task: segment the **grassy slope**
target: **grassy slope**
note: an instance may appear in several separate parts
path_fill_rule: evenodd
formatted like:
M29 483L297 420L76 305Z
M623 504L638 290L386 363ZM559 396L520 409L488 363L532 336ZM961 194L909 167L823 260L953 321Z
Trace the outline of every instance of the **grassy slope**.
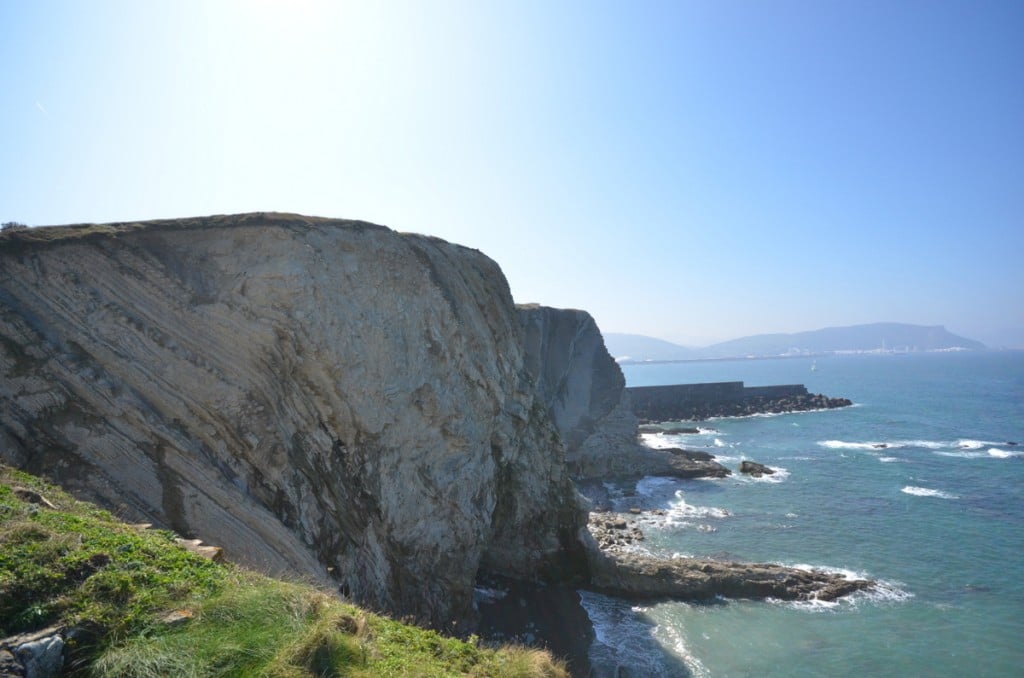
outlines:
M172 533L129 526L91 505L77 500L34 477L0 465L0 637L55 625L84 629L76 655L84 674L104 676L377 676L400 675L431 676L566 676L565 668L545 653L521 648L489 649L372 614L309 586L271 579L229 564L217 564L178 546ZM169 622L168 613L177 613L178 622Z

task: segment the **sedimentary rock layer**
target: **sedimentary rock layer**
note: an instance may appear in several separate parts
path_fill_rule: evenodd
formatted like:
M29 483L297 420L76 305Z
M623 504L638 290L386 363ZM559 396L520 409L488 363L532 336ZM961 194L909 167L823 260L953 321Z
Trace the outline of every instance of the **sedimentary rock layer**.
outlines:
M602 336L593 318L584 311L551 308L537 305L520 305L518 309L524 332L527 366L550 417L566 446L566 462L574 476L581 478L604 477L626 473L641 474L647 469L637 467L639 457L646 456L637 441L637 421L625 391L625 379L618 365L606 350Z
M47 476L133 520L146 520L223 547L228 557L273 572L284 571L334 583L365 605L442 624L469 613L473 578L481 569L513 577L572 577L586 568L577 537L585 522L564 467L561 442L527 366L523 326L498 265L477 251L360 222L256 214L143 224L67 227L6 233L0 240L0 455L10 463Z
M632 599L710 600L718 596L733 598L774 598L782 600L815 600L830 601L875 586L873 581L847 579L841 575L819 570L805 570L770 564L737 563L688 558L668 559L628 553L601 554L594 559L592 586L599 590Z

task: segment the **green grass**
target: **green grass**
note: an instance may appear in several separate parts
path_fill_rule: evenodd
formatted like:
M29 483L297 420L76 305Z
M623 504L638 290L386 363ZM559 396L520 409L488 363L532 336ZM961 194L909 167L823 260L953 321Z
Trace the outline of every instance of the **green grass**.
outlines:
M372 614L308 585L272 579L232 565L215 563L179 547L172 533L129 526L89 504L78 501L34 477L0 465L0 637L53 625L88 629L76 650L82 674L108 677L193 676L566 676L565 666L543 652L525 648L488 648ZM172 612L180 621L169 621Z

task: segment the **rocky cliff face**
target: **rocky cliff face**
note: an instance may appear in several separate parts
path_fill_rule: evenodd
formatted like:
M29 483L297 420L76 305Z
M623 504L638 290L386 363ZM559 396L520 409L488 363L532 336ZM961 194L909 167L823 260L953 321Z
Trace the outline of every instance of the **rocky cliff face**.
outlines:
M46 475L132 519L144 519L223 546L229 557L268 571L287 571L335 583L362 603L441 625L468 614L474 578L480 569L512 577L570 577L587 567L577 538L585 525L563 463L558 430L567 431L574 451L585 445L597 412L618 408L596 381L590 391L599 408L538 393L533 382L556 387L529 348L539 328L516 311L500 268L481 253L431 238L396 233L364 223L259 214L172 222L34 230L0 235L0 454L9 463ZM544 339L552 352L563 328Z
M729 472L717 464L698 464L699 468L682 468L689 462L665 452L655 452L637 442L638 424L621 369L606 349L603 338L592 317L584 311L557 309L534 305L520 305L520 319L525 331L526 363L550 417L566 445L566 463L575 478L582 481L612 477L656 474L683 477L718 475L720 471Z

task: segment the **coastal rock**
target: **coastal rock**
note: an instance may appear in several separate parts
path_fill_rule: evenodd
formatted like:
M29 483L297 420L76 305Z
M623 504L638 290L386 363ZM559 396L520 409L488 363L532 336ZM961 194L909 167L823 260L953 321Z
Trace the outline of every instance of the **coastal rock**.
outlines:
M0 676L24 676L28 678L55 678L61 675L65 664L65 651L66 645L62 629L58 627L49 627L39 630L0 639Z
M739 472L756 478L760 478L764 475L771 475L775 473L775 471L769 467L759 463L747 460L743 460L740 465Z
M593 564L591 585L601 591L631 599L711 600L716 597L793 600L818 600L829 601L871 587L873 582L866 580L848 580L840 575L818 570L805 570L770 564L750 564L685 558L666 559L626 552L598 554Z
M565 445L565 461L574 479L578 481L658 475L682 478L723 477L731 472L709 456L674 456L665 451L651 449L637 441L638 424L621 369L606 349L602 336L592 317L585 311L558 309L535 305L519 305L518 310L525 337L525 361L540 398ZM684 428L659 428L659 430L699 432L691 427Z
M254 214L172 221L17 230L0 234L0 455L6 462L49 478L82 496L114 509L129 521L146 522L218 545L238 563L331 584L364 605L441 626L471 615L472 585L479 571L522 578L580 579L588 567L580 541L587 520L564 466L562 441L551 415L597 422L594 412L615 410L620 393L604 396L599 375L585 416L574 409L576 384L565 393L563 412L537 393L537 363L526 360L526 331L498 265L475 250L370 224L278 214ZM562 350L548 342L551 356Z
M538 394L565 445L565 461L574 477L582 479L641 473L643 450L636 440L637 422L625 390L625 380L620 368L606 349L601 333L592 317L584 311L520 304L517 308L524 331L524 349L526 366L535 382Z

